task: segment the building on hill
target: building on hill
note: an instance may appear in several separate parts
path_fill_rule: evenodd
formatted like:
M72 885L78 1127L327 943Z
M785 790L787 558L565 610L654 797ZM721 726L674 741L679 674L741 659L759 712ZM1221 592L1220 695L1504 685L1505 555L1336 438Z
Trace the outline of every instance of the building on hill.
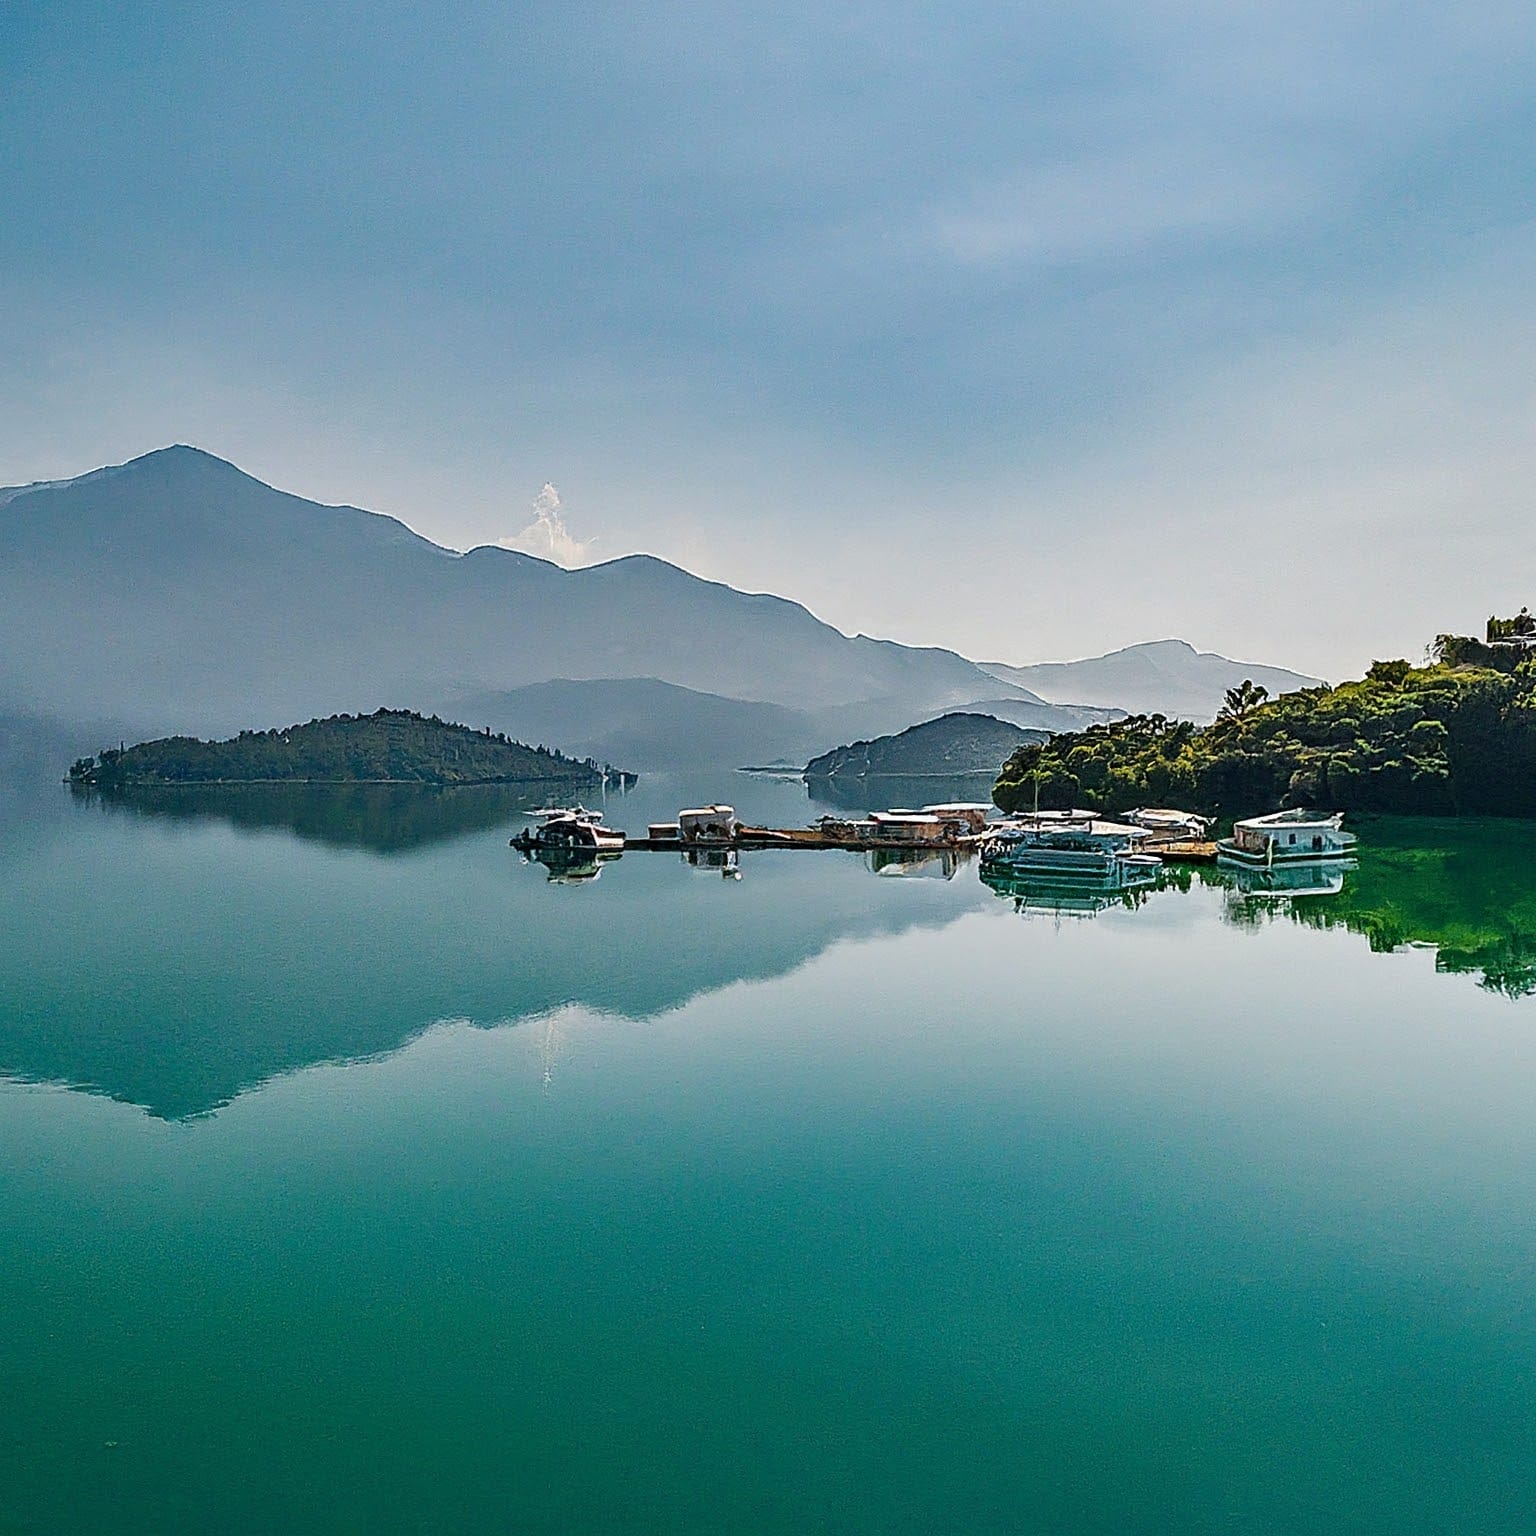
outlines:
M1485 634L1485 642L1491 647L1513 648L1522 651L1536 650L1536 616L1532 615L1527 607L1523 606L1514 618L1504 619L1492 616L1488 619Z

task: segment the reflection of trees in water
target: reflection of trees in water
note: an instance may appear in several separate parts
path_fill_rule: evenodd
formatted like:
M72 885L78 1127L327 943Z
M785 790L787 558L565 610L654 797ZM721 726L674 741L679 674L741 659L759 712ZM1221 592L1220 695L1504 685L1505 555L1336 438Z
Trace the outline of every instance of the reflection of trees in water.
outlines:
M1298 923L1317 928L1344 927L1365 937L1373 951L1387 952L1409 944L1433 945L1439 972L1476 974L1482 987L1512 998L1536 994L1536 824L1516 820L1379 818L1362 824L1358 863L1335 896L1295 897L1281 904L1247 903L1248 910L1228 912L1235 922L1257 922L1282 912Z
M72 785L75 799L99 806L104 812L178 821L219 821L246 830L283 830L324 845L396 853L507 825L549 796L548 784L508 784L454 787L370 784L322 785L139 786L107 791Z

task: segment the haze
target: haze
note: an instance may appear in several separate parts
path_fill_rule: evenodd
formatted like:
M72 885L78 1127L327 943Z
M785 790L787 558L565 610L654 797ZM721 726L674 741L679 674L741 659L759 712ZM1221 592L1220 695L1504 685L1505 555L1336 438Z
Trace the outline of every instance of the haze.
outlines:
M1533 597L1530 144L1536 125L1536 35L1525 7L907 6L456 6L444 12L378 0L365 6L15 5L0 36L0 284L0 485L72 475L173 442L194 442L306 497L374 507L457 549L538 534L579 560L646 550L738 587L788 594L839 627L1014 662L1087 654L1163 634L1336 677Z

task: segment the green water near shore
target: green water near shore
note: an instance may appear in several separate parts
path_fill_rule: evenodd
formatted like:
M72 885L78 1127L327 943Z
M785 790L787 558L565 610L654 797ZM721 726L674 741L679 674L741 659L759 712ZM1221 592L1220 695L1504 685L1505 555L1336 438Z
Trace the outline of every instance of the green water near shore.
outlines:
M1013 909L962 867L887 877L858 855L769 852L744 859L739 882L657 855L629 855L588 882L558 883L506 847L516 805L439 797L407 804L108 806L59 793L10 808L0 862L0 1532L1528 1532L1536 1523L1536 1000L1529 995L1533 834L1520 824L1367 824L1361 866L1336 897L1249 899L1205 878L1085 917ZM609 816L634 825L722 791L755 819L803 821L815 812L800 786L745 779L728 785L644 784Z

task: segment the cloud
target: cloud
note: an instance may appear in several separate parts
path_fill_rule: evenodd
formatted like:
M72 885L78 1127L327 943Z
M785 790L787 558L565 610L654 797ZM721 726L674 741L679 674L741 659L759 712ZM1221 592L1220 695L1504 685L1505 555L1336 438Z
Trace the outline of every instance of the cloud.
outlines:
M517 534L499 541L502 547L517 550L566 567L578 567L587 563L597 538L579 540L570 532L561 509L562 504L558 489L551 483L545 483L532 505L535 520Z

